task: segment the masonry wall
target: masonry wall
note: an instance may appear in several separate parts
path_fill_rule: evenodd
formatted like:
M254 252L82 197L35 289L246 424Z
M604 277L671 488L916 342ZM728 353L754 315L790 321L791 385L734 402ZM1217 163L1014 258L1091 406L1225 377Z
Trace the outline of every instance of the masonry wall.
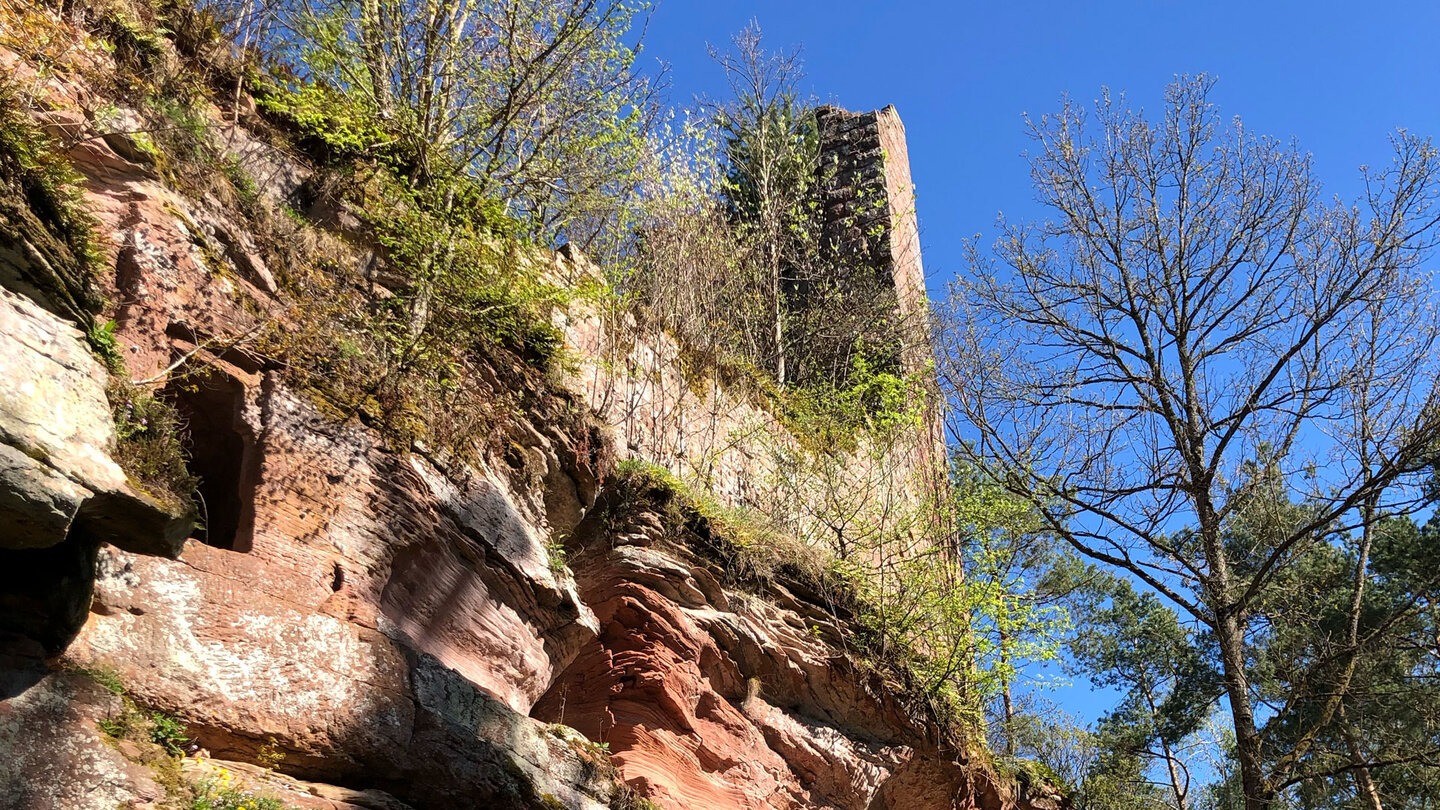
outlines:
M939 392L928 372L933 355L929 306L922 263L914 189L909 164L905 128L893 104L872 112L853 112L827 105L816 110L821 150L819 183L823 210L823 244L830 263L859 287L860 274L869 274L894 288L893 317L899 321L900 342L898 363L906 372L925 376L931 383L922 433L914 449L913 463L930 486L939 486L945 474L946 458Z
M851 112L831 105L817 109L821 153L820 190L823 213L823 241L828 258L845 274L873 273L893 286L896 295L897 313L907 338L903 343L902 363L908 371L922 370L930 358L929 319L915 205L904 126L893 104L873 112Z

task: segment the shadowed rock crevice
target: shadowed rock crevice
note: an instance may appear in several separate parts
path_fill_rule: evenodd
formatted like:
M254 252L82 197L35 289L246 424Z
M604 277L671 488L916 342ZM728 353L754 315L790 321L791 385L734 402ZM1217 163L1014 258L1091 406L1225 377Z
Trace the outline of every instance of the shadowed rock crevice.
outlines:
M62 653L80 630L89 614L95 578L97 543L79 531L72 531L65 541L46 548L34 549L0 550L0 700L14 697L39 680L47 670L43 659Z
M197 499L201 518L193 536L207 545L240 552L250 552L253 541L253 507L256 485L256 445L254 434L241 416L244 400L244 386L237 380L212 368L176 375L160 395L175 406L183 422L188 471L198 480Z

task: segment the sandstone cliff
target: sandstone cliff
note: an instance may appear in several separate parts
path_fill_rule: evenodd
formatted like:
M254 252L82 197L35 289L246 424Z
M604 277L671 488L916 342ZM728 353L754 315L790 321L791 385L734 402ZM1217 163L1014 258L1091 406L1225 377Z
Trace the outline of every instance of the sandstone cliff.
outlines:
M116 464L117 431L105 393L109 372L83 342L89 323L58 264L33 247L55 229L36 216L0 252L0 696L0 808L184 807L203 786L239 785L294 808L455 808L1004 808L1055 801L997 776L977 749L967 751L844 651L847 629L799 579L739 577L704 519L674 502L680 495L641 475L618 475L617 461L633 457L708 481L720 498L740 499L768 461L738 437L784 430L764 409L712 379L693 379L669 338L635 333L617 343L583 307L554 314L577 360L565 375L538 376L502 353L490 357L485 388L508 412L497 435L469 456L395 438L356 414L337 413L275 358L234 338L291 316L273 232L255 230L253 208L295 210L316 169L268 136L268 125L246 104L202 107L204 137L250 184L253 198L176 181L173 155L156 154L140 113L112 86L126 56L86 15L21 6L0 9L0 71L37 102L30 111L80 173L100 252L90 284L107 302L124 376L155 388L185 417L190 472L201 479L203 527L188 531L194 515L127 477ZM346 215L310 206L288 233L334 250L337 261L364 261L368 248ZM147 41L157 70L189 69L169 39ZM860 478L892 475L924 451L852 472ZM553 257L559 276L587 272L580 258Z

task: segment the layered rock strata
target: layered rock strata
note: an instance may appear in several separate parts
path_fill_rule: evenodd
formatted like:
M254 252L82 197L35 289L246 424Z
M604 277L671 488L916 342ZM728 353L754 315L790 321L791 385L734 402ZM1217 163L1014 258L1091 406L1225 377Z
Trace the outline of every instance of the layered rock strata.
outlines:
M0 66L39 89L51 131L65 133L105 255L97 282L112 304L128 376L160 386L179 360L207 370L186 385L163 389L189 420L189 452L206 504L203 528L184 538L190 521L137 490L117 468L104 371L72 325L13 291L0 291L0 805L0 809L71 810L171 807L178 785L209 785L219 774L299 808L636 808L641 798L663 808L1012 808L1017 788L938 742L940 734L852 664L828 611L795 587L740 588L688 533L640 505L617 502L610 459L630 455L691 473L723 445L722 463L708 471L723 497L742 503L759 454L731 424L686 410L744 398L692 380L662 335L626 344L674 391L650 397L636 376L601 363L591 316L560 315L582 367L565 387L516 397L535 404L513 418L501 446L464 461L422 446L394 447L361 421L336 417L274 362L243 350L218 350L209 336L243 333L284 309L267 247L226 200L179 191L148 164L144 146L97 123L130 113L89 78L115 68L103 47L83 50L84 70L41 70L19 53L0 49ZM212 141L254 180L264 205L290 204L313 168L210 108ZM200 757L177 759L117 726L175 718ZM667 417L647 422L636 401L661 406ZM496 385L533 385L497 367Z

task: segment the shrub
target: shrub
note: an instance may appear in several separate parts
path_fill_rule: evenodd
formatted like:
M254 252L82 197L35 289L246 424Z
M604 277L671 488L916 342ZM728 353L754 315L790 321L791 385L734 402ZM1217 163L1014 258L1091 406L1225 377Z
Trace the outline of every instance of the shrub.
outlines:
M186 744L190 742L185 724L180 720L161 711L147 711L139 707L132 699L122 694L120 713L97 720L98 727L106 734L117 739L128 739L134 741L147 741L160 747L167 756L177 758L183 756Z
M81 668L76 670L77 673L85 676L117 696L122 696L127 692L120 675L114 669L104 666Z
M695 490L664 468L638 459L628 459L618 464L616 472L616 501L628 508L638 507L654 511L661 517L663 525L683 530L721 563L734 583L757 587L781 577L804 582L809 586L833 584L830 562L825 552L779 530L762 514L755 510L724 505L707 492Z
M902 375L885 370L867 359L864 351L856 351L851 358L851 367L840 383L818 382L806 387L792 387L777 395L777 412L789 432L813 455L829 455L855 452L862 433L884 446L892 445L898 433L914 433L920 429L927 387L921 374Z
M263 351L286 360L297 384L318 393L340 419L357 416L380 428L397 448L408 448L417 440L467 454L477 441L489 440L512 408L494 373L507 374L517 358L520 376L555 371L563 355L563 335L550 323L551 311L566 304L574 294L544 280L536 253L512 236L515 225L463 178L445 188L418 188L385 166L356 164L350 176L328 173L329 192L366 219L377 243L368 269L318 251L289 264L279 278L294 305L283 329L271 330ZM545 389L542 381L519 381L503 388ZM276 227L292 227L291 219L277 218Z
M622 783L617 785L610 803L611 810L661 810L660 806L642 796L639 791Z
M119 4L107 4L92 24L93 31L111 43L117 61L127 65L137 73L151 73L159 67L164 57L163 33L137 19Z
M111 373L121 373L124 369L124 361L119 349L118 341L115 336L116 322L112 319L102 323L94 322L86 333L87 342L92 350L102 361Z
M119 377L112 376L107 391L117 432L116 461L131 479L132 483L177 511L191 508L197 480L186 467L186 456L181 441L182 420L174 406L156 397L146 388L134 385Z
M149 719L150 723L149 734L150 740L159 745L171 756L179 757L184 755L185 745L189 742L186 725L178 719L157 711L150 713Z
M229 771L220 768L218 776L203 781L194 787L194 794L186 810L286 810L287 806L281 800L232 785Z
M293 133L297 147L323 163L344 169L357 160L376 160L399 172L412 170L416 161L414 153L404 149L369 107L354 101L350 95L327 86L280 75L258 84L255 89L257 107Z

